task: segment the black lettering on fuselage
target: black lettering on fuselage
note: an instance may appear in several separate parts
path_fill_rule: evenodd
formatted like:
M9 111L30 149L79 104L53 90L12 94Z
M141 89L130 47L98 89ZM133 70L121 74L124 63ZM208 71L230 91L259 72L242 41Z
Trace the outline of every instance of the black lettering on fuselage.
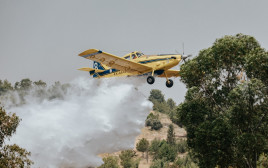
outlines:
M125 71L116 71L118 72L114 72L113 75L117 75L122 74L127 72Z

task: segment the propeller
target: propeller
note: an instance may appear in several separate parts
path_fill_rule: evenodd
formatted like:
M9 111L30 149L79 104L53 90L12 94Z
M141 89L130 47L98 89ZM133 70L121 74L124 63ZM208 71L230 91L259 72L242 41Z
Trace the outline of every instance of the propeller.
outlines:
M191 54L186 55L188 54L184 54L184 43L182 43L183 53L182 54L180 53L176 50L174 51L178 54L180 54L183 61L183 62L187 61L185 60L193 55Z
M191 57L192 55L193 54L185 55L183 53L182 58L182 60L185 62L187 58Z

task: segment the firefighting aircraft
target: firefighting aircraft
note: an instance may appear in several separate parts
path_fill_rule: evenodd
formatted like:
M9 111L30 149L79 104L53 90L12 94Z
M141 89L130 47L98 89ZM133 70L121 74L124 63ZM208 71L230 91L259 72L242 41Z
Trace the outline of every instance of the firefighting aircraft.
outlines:
M122 57L119 57L102 51L97 49L89 49L79 54L79 56L83 57L87 59L93 60L93 68L86 67L78 69L79 70L86 71L95 78L103 78L123 76L141 76L145 75L149 77L147 77L147 82L152 85L155 81L154 76L162 77L166 77L166 86L170 88L173 86L173 80L169 79L171 77L176 77L180 76L179 71L169 69L179 64L181 60L184 60L191 55L170 54L150 55L145 55L139 51L132 52Z

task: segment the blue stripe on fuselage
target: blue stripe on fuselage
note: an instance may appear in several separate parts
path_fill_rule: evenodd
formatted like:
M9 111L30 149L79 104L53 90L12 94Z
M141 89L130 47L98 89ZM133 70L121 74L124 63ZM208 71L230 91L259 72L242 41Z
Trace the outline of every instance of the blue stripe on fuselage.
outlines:
M162 58L160 59L155 59L151 60L143 61L138 62L138 63L145 64L158 61L162 61L172 59L174 58Z

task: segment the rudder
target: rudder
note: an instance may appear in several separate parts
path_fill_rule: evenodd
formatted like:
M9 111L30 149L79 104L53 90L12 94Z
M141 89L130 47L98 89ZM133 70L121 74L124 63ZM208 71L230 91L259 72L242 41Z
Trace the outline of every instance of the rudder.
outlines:
M93 64L93 68L95 69L102 70L106 70L106 68L100 63L96 61L94 61Z

